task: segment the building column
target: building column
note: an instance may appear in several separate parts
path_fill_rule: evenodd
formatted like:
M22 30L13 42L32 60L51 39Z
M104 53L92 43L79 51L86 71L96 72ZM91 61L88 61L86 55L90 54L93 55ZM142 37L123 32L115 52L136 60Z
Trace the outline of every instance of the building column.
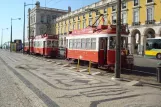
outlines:
M133 42L133 37L130 35L129 34L128 41L128 48L131 54L133 54L134 50L133 49L133 45L132 40Z
M140 43L142 47L141 51L142 49L142 53L141 53L143 56L146 49L146 36L145 35L141 35L141 43Z

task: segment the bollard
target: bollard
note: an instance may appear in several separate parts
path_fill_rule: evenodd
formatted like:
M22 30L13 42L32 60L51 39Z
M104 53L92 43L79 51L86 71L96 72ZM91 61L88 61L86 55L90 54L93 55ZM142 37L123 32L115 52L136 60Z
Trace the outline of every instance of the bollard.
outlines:
M161 66L157 67L157 80L160 84L161 82Z
M91 61L89 61L89 67L88 70L90 76L91 74Z
M78 72L79 70L79 64L80 62L78 58L77 70Z

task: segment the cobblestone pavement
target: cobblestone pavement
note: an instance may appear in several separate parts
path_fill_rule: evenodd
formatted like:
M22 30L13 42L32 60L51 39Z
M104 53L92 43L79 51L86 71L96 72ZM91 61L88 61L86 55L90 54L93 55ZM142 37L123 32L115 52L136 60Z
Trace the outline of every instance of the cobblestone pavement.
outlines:
M6 85L6 89L0 88L0 104L5 107L7 106L8 102L13 105L8 105L8 107L23 107L28 107L32 106L39 107L43 106L52 107L59 107L57 106L64 107L161 107L161 90L158 88L154 88L145 86L137 87L132 86L128 86L126 81L124 82L116 82L111 80L105 76L101 77L99 76L85 75L87 74L77 72L69 67L64 67L50 60L39 58L32 57L30 56L17 53L11 53L7 51L0 51L0 64L5 70L2 69L0 73L5 76L0 77L0 87ZM15 97L13 97L12 93L17 96L20 100ZM6 95L5 93L6 90ZM12 92L10 93L7 92Z

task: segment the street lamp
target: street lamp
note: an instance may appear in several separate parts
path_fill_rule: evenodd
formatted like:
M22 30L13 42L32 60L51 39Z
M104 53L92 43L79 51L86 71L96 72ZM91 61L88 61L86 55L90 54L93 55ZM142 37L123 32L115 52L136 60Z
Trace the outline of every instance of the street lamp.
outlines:
M11 38L10 43L10 50L11 52L11 48L12 38L12 20L21 20L21 18L17 18L15 19L11 18L11 36L10 40Z
M1 40L1 47L2 49L3 39L3 30L8 30L8 28L3 29L2 27L2 31Z
M23 33L23 52L24 54L24 50L25 42L24 44L25 40L25 10L26 6L34 5L38 5L39 3L40 2L36 2L36 4L26 4L24 1L24 20ZM29 16L29 18L30 18L30 17ZM30 25L29 24L29 26L30 26Z

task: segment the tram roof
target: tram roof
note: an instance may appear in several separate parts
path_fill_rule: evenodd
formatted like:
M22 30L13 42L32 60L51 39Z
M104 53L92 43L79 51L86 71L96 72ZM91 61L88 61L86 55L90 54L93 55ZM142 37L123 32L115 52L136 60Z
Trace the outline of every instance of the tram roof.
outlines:
M70 36L80 35L87 34L116 34L116 25L108 25L110 26L106 25L102 25L98 26L88 26L87 28L83 29L74 30L69 33ZM122 29L121 34L127 35L130 33L126 31L126 26L124 25L121 26Z

